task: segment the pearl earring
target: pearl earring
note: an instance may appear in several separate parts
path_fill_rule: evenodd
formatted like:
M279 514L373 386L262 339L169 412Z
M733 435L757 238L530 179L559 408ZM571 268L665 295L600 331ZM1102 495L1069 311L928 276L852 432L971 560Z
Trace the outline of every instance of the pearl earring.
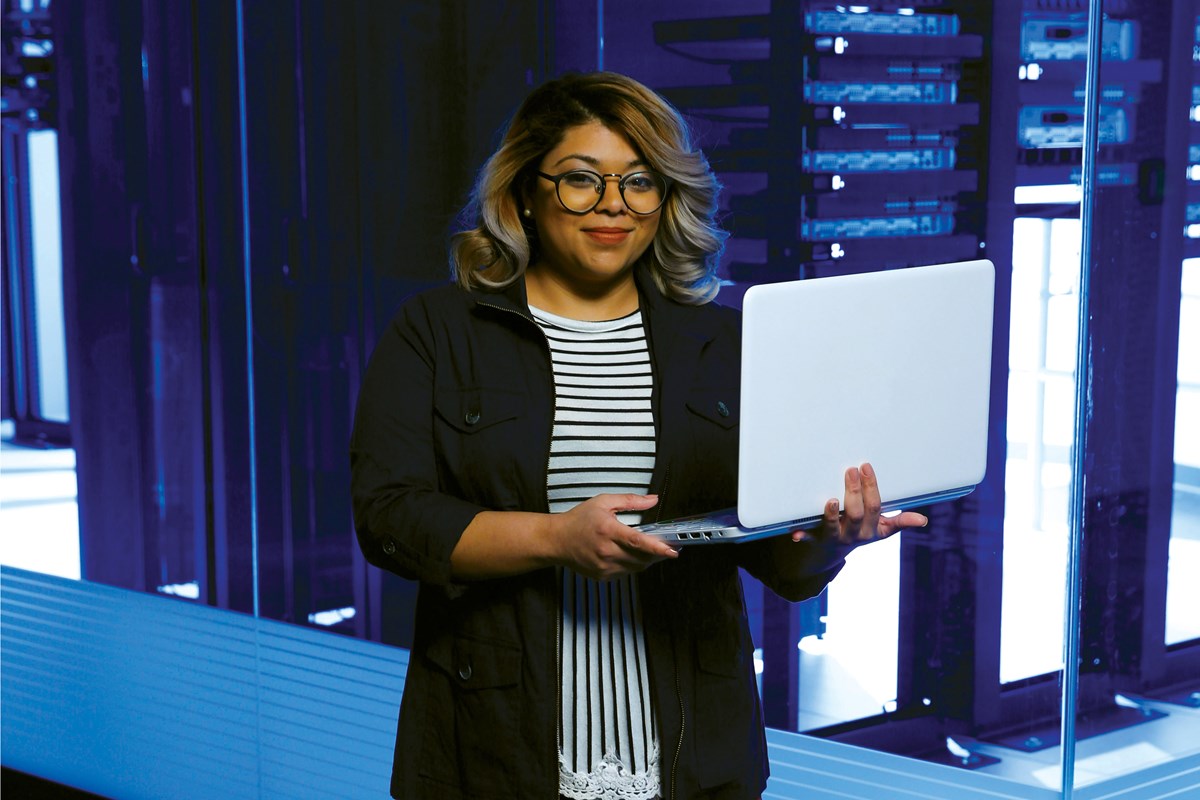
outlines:
M524 217L528 218L532 218L532 213L531 209L527 208L525 208L523 212Z

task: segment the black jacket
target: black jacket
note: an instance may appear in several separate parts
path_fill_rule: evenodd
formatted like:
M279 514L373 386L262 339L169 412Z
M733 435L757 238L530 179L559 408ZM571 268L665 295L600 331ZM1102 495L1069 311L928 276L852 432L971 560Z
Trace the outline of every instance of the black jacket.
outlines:
M414 643L401 706L391 790L395 798L552 799L558 796L556 727L558 699L556 635L559 612L553 568L487 582L455 583L449 557L466 525L482 509L547 511L546 477L554 409L554 388L548 344L528 310L521 281L505 292L468 292L450 285L418 294L404 304L373 353L361 389L351 450L355 520L360 545L370 563L420 582ZM657 564L639 575L653 702L659 719L663 798L757 798L766 784L767 762L750 639L737 567L742 566L782 596L796 601L817 594L842 566L840 550L781 538L747 544L685 548L679 558ZM738 312L718 305L688 306L669 300L639 274L639 288L655 377L654 402L658 451L650 490L661 498L651 513L663 518L733 506L736 500L740 323Z

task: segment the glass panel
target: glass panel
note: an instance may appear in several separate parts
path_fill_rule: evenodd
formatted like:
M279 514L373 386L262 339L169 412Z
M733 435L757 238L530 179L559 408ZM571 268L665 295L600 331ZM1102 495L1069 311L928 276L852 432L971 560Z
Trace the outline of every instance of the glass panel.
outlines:
M28 133L31 225L37 360L37 393L40 416L45 420L68 422L67 374L63 304L57 133L53 130L41 130Z
M1178 376L1174 447L1174 485L1167 587L1165 641L1169 645L1200 638L1200 585L1192 576L1200 574L1200 258L1190 258L1183 263L1179 335Z
M1200 4L1193 4L1191 12L1192 50L1188 136L1185 220L1185 252L1192 256L1181 263L1178 363L1174 449L1174 484L1167 601L1166 643L1171 644L1200 639L1200 616L1194 612L1200 605L1199 585L1186 577L1200 573L1200 261L1195 244L1200 234L1200 181L1196 178L1200 164L1200 8ZM1182 116L1182 108L1171 107L1168 112L1176 119Z
M255 612L267 617L361 636L363 619L355 581L356 547L350 528L347 455L351 414L349 334L361 326L356 312L361 299L352 277L361 258L356 235L355 125L324 125L321 120L353 120L354 92L344 90L358 45L350 34L354 14L335 6L259 8L248 5L243 9L245 119L248 159L244 174L249 232L246 269L252 342L248 352L248 375L235 376L251 386L249 415L254 436L255 503ZM337 76L332 81L312 79L317 64ZM300 31L312 32L300 47Z
M821 634L811 633L800 638L798 730L811 730L896 710L899 615L900 537L893 538L853 552L847 560L847 565L827 590L828 605Z
M257 605L262 616L402 645L410 645L415 584L367 566L354 536L350 500L348 448L354 403L367 358L407 294L447 281L447 238L496 133L529 90L531 64L540 63L545 8L538 4L482 4L467 15L453 4L360 3L244 4L248 225L250 308L254 336L247 371L227 373L232 381L251 383L255 432ZM477 69L479 77L450 91L458 76Z
M1195 590L1178 586L1183 569L1194 574L1195 512L1190 486L1188 430L1196 424L1189 411L1196 343L1191 269L1181 269L1185 255L1196 253L1186 234L1187 207L1197 198L1186 178L1198 132L1187 123L1200 70L1194 58L1199 7L1194 1L1106 3L1098 82L1101 93L1096 183L1091 217L1085 221L1085 240L1090 246L1091 287L1084 312L1089 320L1086 437L1080 458L1083 586L1074 753L1074 788L1085 787L1200 752L1200 717L1195 712L1200 684L1200 642L1195 642Z
M1009 411L1007 431L1004 561L1002 598L1000 680L1004 684L1062 669L1063 618L1067 548L1067 493L1073 412L1076 286L1067 276L1078 276L1080 223L1077 219L1022 218L1015 220L1009 363Z
M68 411L59 196L57 132L43 127L36 105L4 122L4 318L0 321L5 352L5 411L32 425L68 422ZM36 436L19 436L13 420L5 420L0 441L0 564L79 580L81 573L79 527L74 450L63 447L30 447L19 444ZM33 74L5 86L6 109L23 107L32 97L44 102L44 75L34 65ZM29 95L18 98L18 86L30 90ZM29 39L26 47L45 43Z
M7 433L0 442L0 564L77 580L81 576L78 510L76 496L75 453L69 448L42 448L24 447L10 442Z

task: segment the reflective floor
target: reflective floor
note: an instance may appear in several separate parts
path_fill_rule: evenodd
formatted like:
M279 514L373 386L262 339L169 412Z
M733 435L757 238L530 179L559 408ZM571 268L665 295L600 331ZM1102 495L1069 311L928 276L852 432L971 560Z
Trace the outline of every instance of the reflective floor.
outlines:
M1075 753L1075 787L1081 787L1200 752L1200 709L1146 700L1146 706L1167 715L1148 722L1079 741ZM980 768L982 772L1026 784L1059 789L1061 748L1056 746L1029 753L982 742L970 743L973 751L1000 759L998 763Z

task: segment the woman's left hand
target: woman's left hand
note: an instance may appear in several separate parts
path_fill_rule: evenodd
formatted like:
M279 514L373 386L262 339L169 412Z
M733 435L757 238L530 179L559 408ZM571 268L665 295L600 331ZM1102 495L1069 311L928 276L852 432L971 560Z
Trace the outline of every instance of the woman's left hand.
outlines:
M929 519L921 513L905 511L893 516L881 516L881 497L875 471L868 462L858 467L848 468L845 473L845 499L841 507L836 497L826 502L823 520L817 531L798 530L792 533L793 542L812 537L814 531L822 540L853 546L884 538L906 528L926 526ZM838 512L844 506L844 513Z

